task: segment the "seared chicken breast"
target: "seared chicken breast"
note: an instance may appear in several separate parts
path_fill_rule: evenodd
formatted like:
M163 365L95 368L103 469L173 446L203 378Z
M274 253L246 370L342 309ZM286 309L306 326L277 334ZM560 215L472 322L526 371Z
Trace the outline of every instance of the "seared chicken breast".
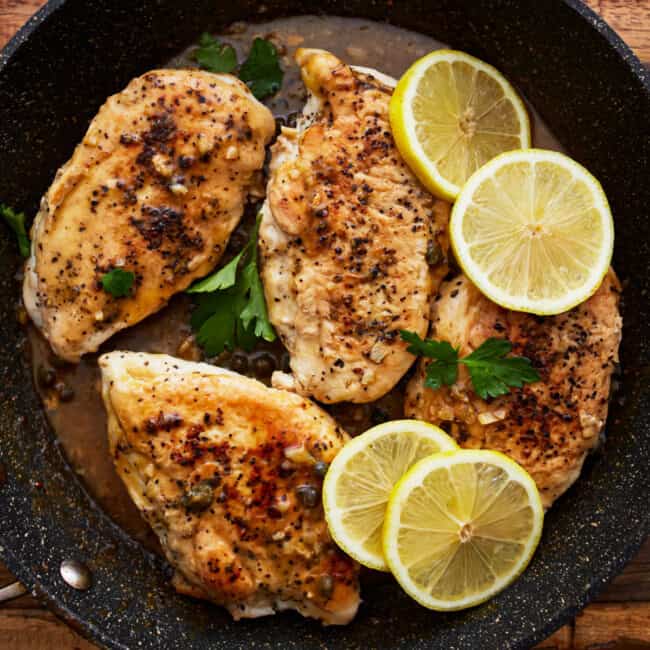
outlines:
M112 334L139 321L164 306L172 295L187 288L193 280L207 274L220 259L231 233L242 215L248 192L260 184L266 144L275 132L274 120L269 110L256 100L244 84L230 75L217 75L197 70L155 70L131 81L123 91L109 98L99 111L72 157L59 171L43 199L32 229L32 247L26 270L23 294L27 310L58 356L73 362L85 353L94 351ZM104 289L101 280L108 272L118 268L135 274L130 294L116 298Z
M460 365L458 383L435 390L424 387L427 359L420 360L416 375L408 385L405 406L405 415L438 424L450 432L462 447L495 449L510 456L530 473L538 486L544 506L549 507L578 477L587 453L597 446L607 415L611 375L617 361L623 321L618 310L620 285L611 269L599 289L589 300L568 312L552 317L541 317L502 309L481 294L466 277L461 276L442 285L439 296L433 304L431 338L447 341L460 348L460 356L468 355L489 337L506 338L513 343L513 354L529 357L541 376L541 381L511 391L508 395L484 401L474 393L466 369Z
M235 619L268 615L287 608L329 624L348 624L359 606L358 566L339 551L329 534L322 510L320 491L324 470L349 438L323 410L294 393L268 388L260 382L214 366L183 361L169 356L114 351L100 357L105 405L107 410L110 448L117 470L139 510L159 537L166 556L176 571L173 583L179 592L225 606Z
M291 377L276 373L273 382L327 403L350 401L359 403L373 401L390 391L413 363L413 358L398 335L401 328L425 334L428 327L428 300L445 274L447 207L424 190L401 158L393 142L388 119L388 107L392 90L390 78L366 69L355 71L331 54L321 50L299 49L295 55L310 96L296 129L284 128L272 150L270 176L260 229L261 272L271 321L290 354Z

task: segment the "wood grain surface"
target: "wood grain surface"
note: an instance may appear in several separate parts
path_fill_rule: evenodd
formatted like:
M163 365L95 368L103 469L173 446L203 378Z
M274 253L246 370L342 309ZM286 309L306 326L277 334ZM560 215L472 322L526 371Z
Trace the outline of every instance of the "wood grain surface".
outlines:
M595 603L591 604L570 624L560 629L538 647L547 650L650 650L650 540L648 540L638 555L604 591ZM93 650L95 646L82 638L53 615L37 600L29 594L0 607L0 650ZM587 0L588 4L604 18L626 41L645 64L650 65L650 0ZM27 19L44 4L41 0L0 0L0 48ZM0 562L0 587L13 581L13 577Z

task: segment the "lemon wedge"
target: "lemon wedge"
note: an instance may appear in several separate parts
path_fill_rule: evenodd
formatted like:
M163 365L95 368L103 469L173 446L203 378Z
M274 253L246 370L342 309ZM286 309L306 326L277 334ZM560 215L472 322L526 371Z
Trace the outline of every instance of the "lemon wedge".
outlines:
M391 99L389 113L391 127L396 144L402 156L423 184L433 193L443 199L453 201L468 178L485 163L497 155L510 150L530 147L530 123L524 104L512 86L498 70L486 63L463 52L451 50L437 50L415 62L399 81Z
M450 221L450 237L455 256L463 270L484 295L505 308L542 315L559 314L588 299L599 287L610 265L614 239L613 220L606 196L599 182L583 167L565 155L551 151L529 149L502 154L486 164L469 179L454 205Z
M542 504L534 481L519 465L500 453L483 450L458 450L433 455L415 464L393 489L387 509L383 531L383 549L386 560L395 577L406 592L423 606L436 610L457 610L473 606L485 601L510 584L527 566L540 539L544 514Z
M382 529L387 501L394 485L415 462L433 453L458 448L453 439L436 426L416 420L396 420L379 425L352 439L339 453L329 467L323 485L323 500L325 515L331 535L338 545L349 555L365 566L378 570L387 570L382 551Z

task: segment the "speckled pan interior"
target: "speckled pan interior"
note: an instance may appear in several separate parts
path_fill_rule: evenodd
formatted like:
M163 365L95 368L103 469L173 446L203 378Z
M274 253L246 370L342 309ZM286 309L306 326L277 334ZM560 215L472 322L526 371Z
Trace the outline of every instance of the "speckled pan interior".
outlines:
M623 403L612 403L604 448L590 460L580 480L548 513L542 543L530 567L515 585L482 607L444 616L420 608L389 583L366 591L359 615L347 628L329 629L291 614L234 624L223 610L180 597L168 586L165 564L129 539L93 504L60 453L40 407L25 358L24 335L15 318L18 258L4 228L0 230L0 555L25 584L43 596L66 620L100 644L112 648L489 648L528 647L568 620L624 565L650 531L650 263L650 119L650 89L646 71L613 32L577 0L431 0L367 1L359 0L266 0L263 5L253 1L179 0L57 0L49 3L13 40L0 56L0 200L33 213L56 168L67 159L99 105L133 76L164 61L204 31L234 21L304 13L324 13L370 17L425 32L493 63L518 83L572 155L601 178L614 210L617 237L614 263L624 283ZM62 560L72 557L86 562L93 574L93 588L75 593L60 580L58 568Z

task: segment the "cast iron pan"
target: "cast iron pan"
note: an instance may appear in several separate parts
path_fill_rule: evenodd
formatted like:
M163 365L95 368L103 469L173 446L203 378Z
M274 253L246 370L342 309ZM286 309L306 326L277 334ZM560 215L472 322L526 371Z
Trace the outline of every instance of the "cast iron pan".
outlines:
M530 567L514 586L479 608L444 616L418 607L390 583L367 590L357 619L347 627L326 629L297 615L286 614L234 624L224 610L177 596L169 586L166 565L123 534L93 503L66 463L44 418L25 359L24 335L15 318L18 259L13 241L0 229L0 555L21 581L44 597L61 616L99 643L111 648L323 648L485 648L528 647L571 618L630 559L650 530L650 257L648 211L650 204L650 86L647 73L617 36L577 0L439 0L386 1L353 0L266 0L264 8L254 1L179 0L58 0L48 3L10 43L0 57L0 200L33 214L57 167L69 157L94 113L108 95L122 88L130 78L160 64L200 34L235 20L317 12L374 18L424 32L497 65L521 87L572 155L601 178L616 217L615 265L625 284L622 394L626 400L612 402L604 447L588 464L579 481L548 513L542 542ZM87 563L93 574L93 587L86 591L74 591L60 579L59 564L70 557Z

